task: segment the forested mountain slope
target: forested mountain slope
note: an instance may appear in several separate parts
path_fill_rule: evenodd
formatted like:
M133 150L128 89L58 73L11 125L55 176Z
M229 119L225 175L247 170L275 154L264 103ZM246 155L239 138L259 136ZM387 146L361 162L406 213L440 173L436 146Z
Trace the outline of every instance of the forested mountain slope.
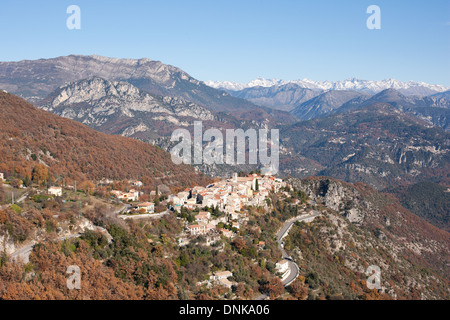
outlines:
M0 92L0 171L7 174L23 178L32 174L32 170L39 164L46 166L54 178L67 177L74 179L99 179L103 178L118 179L148 179L156 182L161 181L170 184L185 184L200 183L206 181L205 177L199 174L190 166L173 164L170 154L155 146L128 138L100 133L82 124L38 109L22 99L11 94Z

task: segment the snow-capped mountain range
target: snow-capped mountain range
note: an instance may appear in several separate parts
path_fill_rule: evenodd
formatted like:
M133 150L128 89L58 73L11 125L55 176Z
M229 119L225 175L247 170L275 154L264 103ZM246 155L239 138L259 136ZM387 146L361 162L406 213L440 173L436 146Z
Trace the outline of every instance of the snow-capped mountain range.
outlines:
M448 91L450 88L437 84L428 84L424 82L418 82L412 81L404 82L393 79L377 80L361 80L356 78L333 82L334 81L316 81L307 79L286 81L287 80L273 79L258 78L247 83L241 83L226 81L206 81L205 84L214 88L229 91L240 91L248 88L282 86L289 84L294 84L299 87L314 90L324 91L333 90L349 90L363 92L371 94L375 94L387 89L395 89L406 95L419 95L423 96L441 92Z

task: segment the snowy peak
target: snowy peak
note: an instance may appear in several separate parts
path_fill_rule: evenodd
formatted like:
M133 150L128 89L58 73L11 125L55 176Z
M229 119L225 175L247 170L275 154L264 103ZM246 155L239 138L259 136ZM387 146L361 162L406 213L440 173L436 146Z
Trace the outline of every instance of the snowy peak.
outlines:
M213 88L225 90L236 91L242 90L247 88L262 87L266 87L281 86L289 83L290 82L278 79L267 79L259 77L247 83L241 83L229 81L222 81L224 82L216 81L206 81L205 84Z
M362 80L354 78L333 82L334 81L315 81L307 79L287 81L276 79L270 79L258 78L245 84L227 81L221 82L208 81L204 83L214 88L232 91L238 91L248 88L282 86L289 84L294 84L302 88L306 88L314 90L321 90L325 91L332 90L348 90L364 92L371 94L375 94L387 89L395 89L405 95L414 95L425 96L449 90L446 86L429 84L422 82L415 82L413 81L403 82L393 79L377 80L373 81L369 80Z

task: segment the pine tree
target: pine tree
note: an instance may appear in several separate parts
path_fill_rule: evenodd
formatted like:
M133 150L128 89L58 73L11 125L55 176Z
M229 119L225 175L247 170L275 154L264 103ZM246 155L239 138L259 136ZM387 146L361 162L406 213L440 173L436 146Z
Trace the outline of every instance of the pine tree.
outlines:
M29 187L31 183L31 181L29 175L26 175L24 181L23 179L23 183L25 187Z

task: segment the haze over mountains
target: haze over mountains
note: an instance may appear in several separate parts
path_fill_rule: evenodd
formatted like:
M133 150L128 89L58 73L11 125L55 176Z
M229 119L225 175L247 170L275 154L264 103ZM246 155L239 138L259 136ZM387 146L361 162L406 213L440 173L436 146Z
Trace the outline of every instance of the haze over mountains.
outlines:
M290 112L298 118L303 120L307 120L336 113L344 113L353 110L366 107L378 103L388 103L403 112L412 114L428 123L429 125L441 127L447 130L449 129L450 109L450 100L444 96L439 96L433 95L424 97L414 96L406 96L394 89L387 89L377 94L371 95L353 91L327 91L312 99L295 106Z
M364 100L371 96L354 91L341 90L343 91L327 91L323 93L318 95L318 96L296 106L291 112L294 115L300 119L307 120L321 116L330 113L343 105L349 101L354 99L359 100Z
M257 79L244 85L234 85L229 83L207 82L211 86L225 90L236 97L245 99L258 105L290 112L300 120L307 120L338 112L344 112L376 103L389 103L395 106L400 110L410 113L426 121L431 125L439 126L448 131L450 114L449 108L450 104L448 87L440 85L432 85L421 82L402 82L392 79L380 81L369 81L354 79L335 82L326 81L318 82L307 80L289 81Z

